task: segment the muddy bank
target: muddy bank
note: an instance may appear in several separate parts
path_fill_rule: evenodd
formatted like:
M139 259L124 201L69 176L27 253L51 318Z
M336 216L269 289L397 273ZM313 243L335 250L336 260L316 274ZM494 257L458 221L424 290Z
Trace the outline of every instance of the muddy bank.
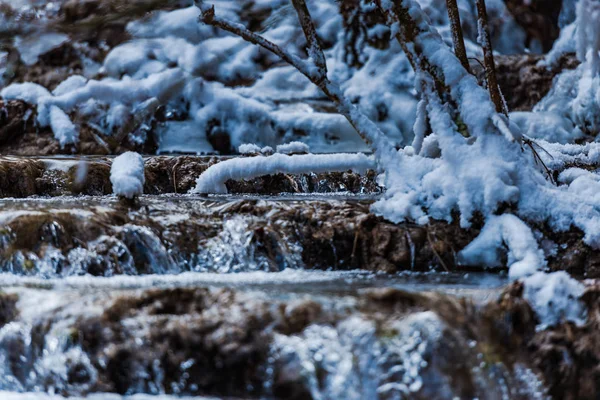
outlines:
M482 307L470 301L436 293L411 293L390 289L370 289L331 298L325 296L276 298L264 292L200 288L181 288L112 292L87 290L59 292L13 288L7 295L16 300L17 314L8 316L10 323L0 327L1 358L5 387L29 390L33 386L65 395L80 395L97 392L211 395L250 398L269 397L290 399L394 397L400 395L416 399L437 398L467 398L494 399L506 395L514 399L542 398L546 390L539 371L523 353L506 354L513 344L499 341L500 333L510 332L515 339L520 331L513 332L518 321L500 303ZM530 319L522 322L529 329L536 323ZM527 342L515 341L520 346L527 347Z

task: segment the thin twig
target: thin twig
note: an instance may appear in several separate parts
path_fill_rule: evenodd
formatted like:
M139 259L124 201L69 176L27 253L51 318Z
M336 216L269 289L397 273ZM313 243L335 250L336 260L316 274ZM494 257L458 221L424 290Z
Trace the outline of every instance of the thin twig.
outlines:
M428 229L426 228L425 228L429 244L434 254L446 272L450 272L447 266L440 255L436 250L432 239Z

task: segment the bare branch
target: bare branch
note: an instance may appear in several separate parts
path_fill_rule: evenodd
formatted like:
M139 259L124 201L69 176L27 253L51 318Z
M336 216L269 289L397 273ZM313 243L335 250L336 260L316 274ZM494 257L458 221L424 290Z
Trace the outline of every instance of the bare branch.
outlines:
M406 55L409 62L415 72L422 71L429 74L433 80L437 94L443 99L446 99L450 89L445 85L443 72L431 64L428 59L424 55L420 43L416 40L421 31L415 21L410 15L409 11L404 5L402 1L394 1L393 5L393 9L383 7L382 0L373 0L374 4L378 7L380 11L386 18L389 26L396 26L397 30L395 37Z
M479 34L484 55L484 63L487 83L491 99L497 112L507 114L507 112L497 81L492 46L488 26L487 14L485 0L476 0L476 5L478 13L478 18Z
M471 74L471 71L465 47L462 28L461 24L459 11L458 9L457 0L446 0L447 7L449 19L451 24L451 29L455 54L465 69Z
M310 79L312 79L310 66L303 60L296 56L286 51L274 43L263 37L248 30L244 25L223 19L215 15L214 5L209 6L203 5L203 3L196 0L197 5L201 10L200 21L208 25L217 27L236 35L249 42L259 46L273 53L289 64L293 66Z
M301 26L307 41L308 49L308 53L317 67L322 73L326 74L327 69L325 57L313 22L306 4L305 0L292 0L295 9Z

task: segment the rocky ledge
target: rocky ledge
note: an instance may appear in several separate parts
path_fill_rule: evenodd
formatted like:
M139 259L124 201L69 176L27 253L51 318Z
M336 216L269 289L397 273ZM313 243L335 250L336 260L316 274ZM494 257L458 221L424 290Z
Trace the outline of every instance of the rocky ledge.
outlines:
M372 214L370 208L372 200L358 196L339 195L337 201L331 193L326 199L313 195L270 197L197 197L186 195L144 196L133 206L122 203L114 197L59 197L44 199L0 199L0 270L17 274L47 277L89 274L100 276L178 273L188 271L206 272L279 271L287 268L348 270L355 269L389 272L406 271L476 271L482 268L460 266L458 253L479 234L481 222L475 221L470 229L463 229L458 224L432 220L429 224L422 226L406 223L394 224ZM578 277L598 277L599 255L584 244L581 232L572 231L555 235L548 233L544 245L551 270L564 270Z

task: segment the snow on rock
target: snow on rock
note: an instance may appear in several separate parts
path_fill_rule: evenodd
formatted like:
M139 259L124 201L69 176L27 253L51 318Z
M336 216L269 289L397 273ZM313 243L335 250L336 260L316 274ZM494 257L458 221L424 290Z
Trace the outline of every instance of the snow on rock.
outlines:
M6 100L21 100L33 104L37 104L40 99L51 96L50 92L44 87L38 84L29 82L21 83L12 84L0 91L0 96Z
M543 252L540 248L530 228L516 216L509 214L489 217L483 229L476 239L460 252L459 257L462 262L468 265L501 266L501 250L506 248L508 252L509 278L522 280L524 287L523 297L531 305L539 320L538 329L543 330L550 326L566 321L583 324L586 318L586 308L579 300L584 290L584 285L563 271L550 273L546 273L541 271L546 265ZM596 181L596 187L600 185Z
M234 90L219 83L208 84L201 79L197 79L188 83L184 95L191 100L190 111L198 131L206 134L217 131L228 133L232 147L236 148L245 143L254 143L262 145L275 142L277 137L274 127L275 122L270 112L270 107L253 99L242 96Z
M569 321L579 325L584 324L586 319L586 309L582 302L578 300L584 292L584 285L571 277L565 271L560 271L547 274L542 272L537 273L528 277L523 280L524 286L523 296L529 303L535 312L539 320L538 330L542 330L562 322Z
M74 124L71 121L66 113L61 109L55 106L51 106L49 114L49 123L55 137L59 142L62 149L68 144L72 144L77 143L79 135L78 131Z
M113 192L115 195L131 199L142 194L145 181L144 168L144 162L142 156L134 152L126 152L114 159L111 168L110 180L113 187Z
M304 143L296 141L294 141L286 144L278 145L276 148L277 153L286 154L299 154L310 153L309 146Z
M266 155L270 155L274 154L274 152L273 148L269 146L264 146L260 151L261 154Z
M266 175L280 173L299 174L308 173L341 172L351 170L361 173L376 167L374 159L363 154L326 154L286 155L278 153L271 156L244 158L236 158L223 161L211 166L199 176L196 182L196 186L190 193L211 194L209 193L222 194L227 193L225 182L230 179L250 179Z
M59 84L51 93L55 96L60 96L82 87L87 83L87 78L80 75L71 75L64 81Z
M580 129L576 128L572 121L566 117L554 112L540 111L536 112L514 112L510 113L511 122L516 123L527 137L535 139L543 139L547 141L564 144L571 143L583 138L583 133Z
M254 144L243 144L238 147L238 152L241 154L246 155L250 155L259 154L262 152L260 147L258 145Z
M69 39L67 35L59 33L45 33L41 34L37 34L29 35L24 37L20 36L15 36L15 47L19 52L21 59L26 66L31 66L37 63L40 56L53 49L58 47Z
M540 248L530 228L517 217L511 214L504 214L499 216L492 216L488 218L483 229L476 239L460 252L459 257L462 263L469 265L475 265L493 267L501 266L501 252L506 247L508 254L509 278L516 279L531 275L545 267L546 263L543 252Z

